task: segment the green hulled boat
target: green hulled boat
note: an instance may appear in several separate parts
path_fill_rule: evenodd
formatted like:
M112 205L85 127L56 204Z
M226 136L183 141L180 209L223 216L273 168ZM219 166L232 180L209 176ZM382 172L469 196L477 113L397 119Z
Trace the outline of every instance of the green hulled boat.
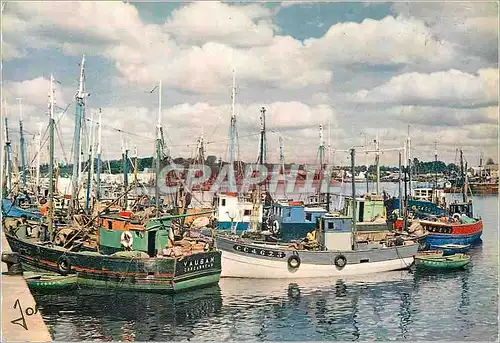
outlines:
M66 290L73 289L77 287L77 274L64 276L64 275L44 273L24 272L23 275L29 288L33 290Z
M463 254L457 254L449 256L434 256L430 255L426 256L415 256L415 263L416 267L428 269L455 269L462 268L466 266L470 263L470 256Z

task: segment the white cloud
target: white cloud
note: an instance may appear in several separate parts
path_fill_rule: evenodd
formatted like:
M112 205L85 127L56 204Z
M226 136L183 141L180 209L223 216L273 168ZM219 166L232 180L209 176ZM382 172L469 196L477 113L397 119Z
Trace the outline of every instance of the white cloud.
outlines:
M469 74L453 69L448 71L425 74L415 72L399 75L394 77L389 81L370 90L361 90L356 93L354 98L361 103L376 103L395 104L418 105L433 105L453 107L479 107L498 104L498 98L497 92L498 88L498 69L483 69L478 71L477 74Z
M214 41L232 46L241 47L247 47L265 45L272 43L274 32L277 28L272 22L272 16L273 12L269 9L259 5L255 4L241 6L209 1L210 2L195 2L187 4L180 8L173 11L170 17L166 22L164 27L167 32L172 33L181 43L185 43L200 45L209 41Z
M391 6L394 12L407 18L416 18L426 23L433 35L440 39L449 41L455 43L462 53L468 55L475 55L491 63L496 63L498 60L498 3L494 2L464 2L460 3L454 2L436 2L432 3L396 3Z
M381 65L417 65L421 64L430 65L446 65L456 58L456 54L451 44L445 41L437 41L422 21L397 17L388 16L380 20L366 19L359 23L350 22L333 25L323 37L306 39L305 44L309 51L310 60L326 63L352 64Z

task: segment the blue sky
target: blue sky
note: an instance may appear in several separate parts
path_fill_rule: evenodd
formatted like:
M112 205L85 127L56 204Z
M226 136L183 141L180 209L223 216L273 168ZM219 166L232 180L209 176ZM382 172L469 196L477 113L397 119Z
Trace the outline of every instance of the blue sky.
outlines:
M57 103L60 108L70 107L59 123L65 153L58 147L59 159L69 158L74 118L74 94L78 85L79 64L82 54L86 55L86 88L91 95L87 100L87 118L99 108L103 109L105 157L118 158L123 144L137 148L140 156L152 155L159 94L147 93L162 79L162 120L174 156L190 156L199 135L203 134L206 140L221 141L207 146L207 153L225 157L227 146L223 141L228 135L232 70L236 75L237 89L236 108L241 158L250 161L256 158L258 143L253 134L259 131L259 107L267 106L270 159L278 159L278 134L284 137L286 158L294 161L314 162L319 141L319 124L325 126L325 141L331 145L331 156L335 163L346 163L347 155L336 151L361 144L366 135L371 142L378 134L382 148L401 147L405 141L408 124L413 140L412 155L426 161L433 158L435 139L443 160L454 162L456 148L462 148L474 165L481 152L496 159L498 148L498 8L496 3L294 3L210 2L194 3L130 2L8 2L3 13L3 110L14 124L20 118L16 98L23 97L26 131L35 134L39 123L46 126L48 80L52 72L57 80ZM398 160L395 153L385 153L381 163L394 164ZM13 126L11 134L15 141L17 133ZM135 135L120 134L117 128Z

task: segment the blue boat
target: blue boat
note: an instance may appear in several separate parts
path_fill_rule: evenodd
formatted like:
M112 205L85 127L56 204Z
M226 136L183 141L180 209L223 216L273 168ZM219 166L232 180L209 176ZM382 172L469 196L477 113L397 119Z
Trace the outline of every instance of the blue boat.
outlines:
M327 213L327 210L321 207L308 207L301 201L277 201L271 205L270 209L271 223L274 232L277 232L282 240L286 242L303 238L310 232L316 229L317 218L318 219L322 217Z
M444 244L446 245L432 245L429 247L433 250L442 250L443 252L443 256L445 256L452 255L458 253L464 253L468 251L470 247L470 245L449 244Z
M7 199L3 199L2 204L2 213L4 217L9 217L20 218L23 216L27 218L28 219L34 220L38 220L43 217L42 216L39 212L33 212L25 210L19 207L14 205L11 201Z
M445 209L439 206L434 203L429 201L415 200L408 200L408 207L414 218L422 219L427 218L431 216L440 217L444 216L446 212ZM400 202L398 198L393 198L386 201L387 212L391 213L395 210L399 210L400 206Z

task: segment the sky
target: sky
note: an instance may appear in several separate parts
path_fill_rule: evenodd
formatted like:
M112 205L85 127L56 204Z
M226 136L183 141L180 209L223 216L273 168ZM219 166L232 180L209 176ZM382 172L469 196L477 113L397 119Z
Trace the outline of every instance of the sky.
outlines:
M373 150L377 136L383 153L379 161L386 165L397 165L398 155L394 148L402 148L409 132L411 139L411 157L424 161L433 160L436 146L439 160L457 162L457 149L462 149L470 165L477 165L481 155L498 160L498 2L401 3L225 2L193 2L189 3L120 1L14 2L7 1L2 16L3 34L2 57L3 67L2 112L9 119L9 133L14 145L18 145L20 109L18 98L22 98L23 123L32 161L36 145L36 136L40 126L46 142L47 110L50 73L57 80L55 93L57 112L56 156L59 161L71 162L76 93L82 57L85 53L86 120L85 137L89 133L92 114L102 110L103 159L119 158L124 146L143 157L153 155L158 108L158 89L149 92L162 80L162 106L161 117L166 143L173 157L192 157L199 137L203 135L207 154L227 159L233 72L236 82L235 112L237 120L239 158L248 162L256 161L259 147L260 109L266 107L267 147L269 163L279 162L279 136L282 140L285 162L315 163L317 159L321 125L331 164L349 164L347 149L357 145L357 164L373 164L375 154L363 152L363 145ZM45 144L42 157L46 158L48 149Z

